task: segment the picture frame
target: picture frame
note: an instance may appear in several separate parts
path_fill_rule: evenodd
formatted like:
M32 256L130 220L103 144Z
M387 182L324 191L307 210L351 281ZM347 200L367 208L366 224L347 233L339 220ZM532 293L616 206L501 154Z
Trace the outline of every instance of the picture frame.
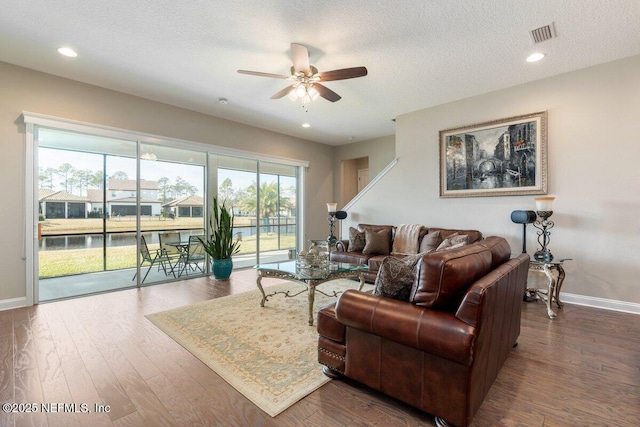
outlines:
M534 113L439 131L440 159L440 197L474 197L547 194L547 111Z

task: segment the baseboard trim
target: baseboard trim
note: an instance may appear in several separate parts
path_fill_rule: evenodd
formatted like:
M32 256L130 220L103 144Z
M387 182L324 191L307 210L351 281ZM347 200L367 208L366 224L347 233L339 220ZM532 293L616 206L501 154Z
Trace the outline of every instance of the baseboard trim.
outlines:
M635 314L640 314L640 304L622 301L586 296L575 294L566 293L562 292L560 299L564 303L579 305L602 309Z
M25 307L27 306L27 302L26 297L19 297L21 298L16 298L0 300L0 311L3 311L12 309Z

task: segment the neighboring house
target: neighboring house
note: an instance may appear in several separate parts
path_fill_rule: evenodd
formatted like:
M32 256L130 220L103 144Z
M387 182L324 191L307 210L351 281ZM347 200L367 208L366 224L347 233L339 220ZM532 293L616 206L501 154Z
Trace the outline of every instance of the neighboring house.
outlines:
M89 211L100 215L104 211L103 190L99 189L88 189L86 197L48 189L39 189L40 213L48 219L55 218L89 218ZM106 194L106 212L111 216L137 215L136 204L136 180L109 179ZM140 185L141 190L140 209L141 215L152 216L159 216L161 212L161 203L158 199L158 192L157 182L153 181L141 180Z
M202 196L192 195L179 198L163 205L163 210L172 214L176 217L203 217L203 211L204 201Z
M87 218L87 214L90 210L91 204L87 197L70 194L63 191L58 191L47 189L39 189L39 213L43 215L48 219L59 218Z
M107 198L107 212L112 216L136 215L136 180L114 179L109 179L107 185L108 186L106 194ZM141 179L139 184L140 188L140 214L148 216L159 216L161 212L161 203L158 199L159 193L157 182Z

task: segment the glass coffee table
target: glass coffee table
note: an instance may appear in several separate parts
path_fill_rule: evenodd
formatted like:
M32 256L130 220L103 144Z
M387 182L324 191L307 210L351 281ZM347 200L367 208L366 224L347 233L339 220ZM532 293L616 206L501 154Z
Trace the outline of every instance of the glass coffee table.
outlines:
M254 267L258 271L257 285L263 296L259 306L264 307L266 301L271 297L277 294L284 294L285 297L293 297L303 292L308 292L309 325L313 326L314 322L313 315L313 308L315 297L316 287L322 283L332 280L342 278L358 278L360 282L358 290L361 290L365 282L362 272L368 270L368 265L360 264L337 263L331 262L329 268L307 269L297 268L295 259L289 261L259 264ZM275 278L296 281L306 285L306 289L294 294L289 291L283 291L266 294L261 283L263 278ZM322 295L338 297L339 293L334 291L332 294L327 294L317 289Z

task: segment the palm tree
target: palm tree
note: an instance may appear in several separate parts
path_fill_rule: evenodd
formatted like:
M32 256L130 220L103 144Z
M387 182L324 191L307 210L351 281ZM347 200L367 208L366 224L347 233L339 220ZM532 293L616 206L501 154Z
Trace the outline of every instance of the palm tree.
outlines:
M277 182L263 182L260 186L260 205L259 213L256 204L258 199L257 194L257 186L254 181L240 196L241 198L239 201L238 206L246 212L256 212L268 225L270 217L279 217L281 212L288 212L294 205L290 199L281 197Z

